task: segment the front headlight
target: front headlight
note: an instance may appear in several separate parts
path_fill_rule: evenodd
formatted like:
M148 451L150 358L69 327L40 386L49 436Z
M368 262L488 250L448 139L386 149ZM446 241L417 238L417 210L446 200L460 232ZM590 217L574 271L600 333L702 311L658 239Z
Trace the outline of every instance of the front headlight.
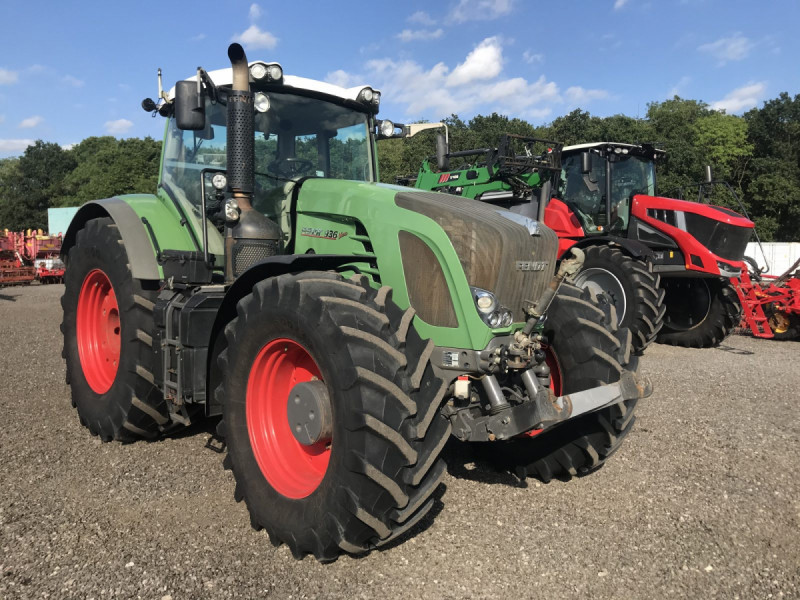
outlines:
M475 287L470 287L477 310L482 319L490 328L494 329L511 326L513 320L513 314L509 309L499 304L494 294L486 290Z

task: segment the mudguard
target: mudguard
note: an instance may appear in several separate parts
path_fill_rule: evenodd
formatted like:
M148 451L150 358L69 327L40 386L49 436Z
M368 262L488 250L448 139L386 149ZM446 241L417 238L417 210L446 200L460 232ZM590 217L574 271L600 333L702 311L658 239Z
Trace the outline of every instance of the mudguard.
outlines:
M187 228L181 225L181 220L174 208L167 206L158 196L148 195L131 195L92 201L84 204L75 215L64 237L61 252L62 258L74 244L77 233L90 220L95 218L110 217L117 226L124 241L133 278L147 280L159 280L162 276L160 267L157 262L158 246L163 249L193 250L197 249Z

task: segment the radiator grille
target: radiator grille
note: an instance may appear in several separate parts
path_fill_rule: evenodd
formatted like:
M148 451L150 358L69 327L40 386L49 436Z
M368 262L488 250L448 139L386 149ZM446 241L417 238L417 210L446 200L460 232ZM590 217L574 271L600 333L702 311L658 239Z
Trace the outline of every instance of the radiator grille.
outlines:
M557 235L541 223L536 223L536 235L532 235L528 228L520 222L520 216L481 202L445 194L429 192L399 192L395 200L398 206L427 216L437 222L448 236L458 256L470 285L492 291L500 303L512 310L516 321L523 321L525 317L523 300L537 300L555 273L557 249ZM517 262L536 262L538 270L521 270Z

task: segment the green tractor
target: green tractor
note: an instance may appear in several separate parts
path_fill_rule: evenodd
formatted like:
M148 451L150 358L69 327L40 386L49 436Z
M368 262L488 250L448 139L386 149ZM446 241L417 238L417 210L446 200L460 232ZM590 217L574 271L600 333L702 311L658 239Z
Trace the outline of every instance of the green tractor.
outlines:
M631 429L636 401L650 394L649 382L637 376L629 331L616 325L612 309L564 281L581 261L565 260L554 278L557 240L551 229L482 203L377 183L378 91L369 87L347 88L284 74L279 63L248 62L240 45L228 48L231 68L197 74L142 106L167 118L160 178L156 194L131 195L91 202L78 210L61 249L66 263L63 329L67 378L81 423L104 441L154 439L204 417L222 416L218 430L228 447L224 465L234 473L236 501L245 500L255 529L266 529L273 544L286 543L297 558L311 553L320 561L334 560L341 552L359 554L400 537L428 513L438 496L446 466L439 455L448 439L489 442L514 455L523 469L544 479L585 473L601 465Z

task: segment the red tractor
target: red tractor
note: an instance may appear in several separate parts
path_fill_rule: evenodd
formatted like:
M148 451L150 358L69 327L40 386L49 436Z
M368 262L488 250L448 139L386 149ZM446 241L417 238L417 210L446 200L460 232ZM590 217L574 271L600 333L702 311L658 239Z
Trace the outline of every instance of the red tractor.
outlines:
M605 293L615 305L620 323L633 330L636 349L641 350L655 339L663 343L691 347L712 347L718 345L741 321L742 307L729 279L741 276L745 249L755 226L750 219L724 207L656 196L655 164L666 154L650 145L598 142L565 147L562 153L562 169L556 197L548 202L543 214L545 223L556 231L560 239L559 250L561 257L572 247L582 248L587 256L583 269L575 283Z

